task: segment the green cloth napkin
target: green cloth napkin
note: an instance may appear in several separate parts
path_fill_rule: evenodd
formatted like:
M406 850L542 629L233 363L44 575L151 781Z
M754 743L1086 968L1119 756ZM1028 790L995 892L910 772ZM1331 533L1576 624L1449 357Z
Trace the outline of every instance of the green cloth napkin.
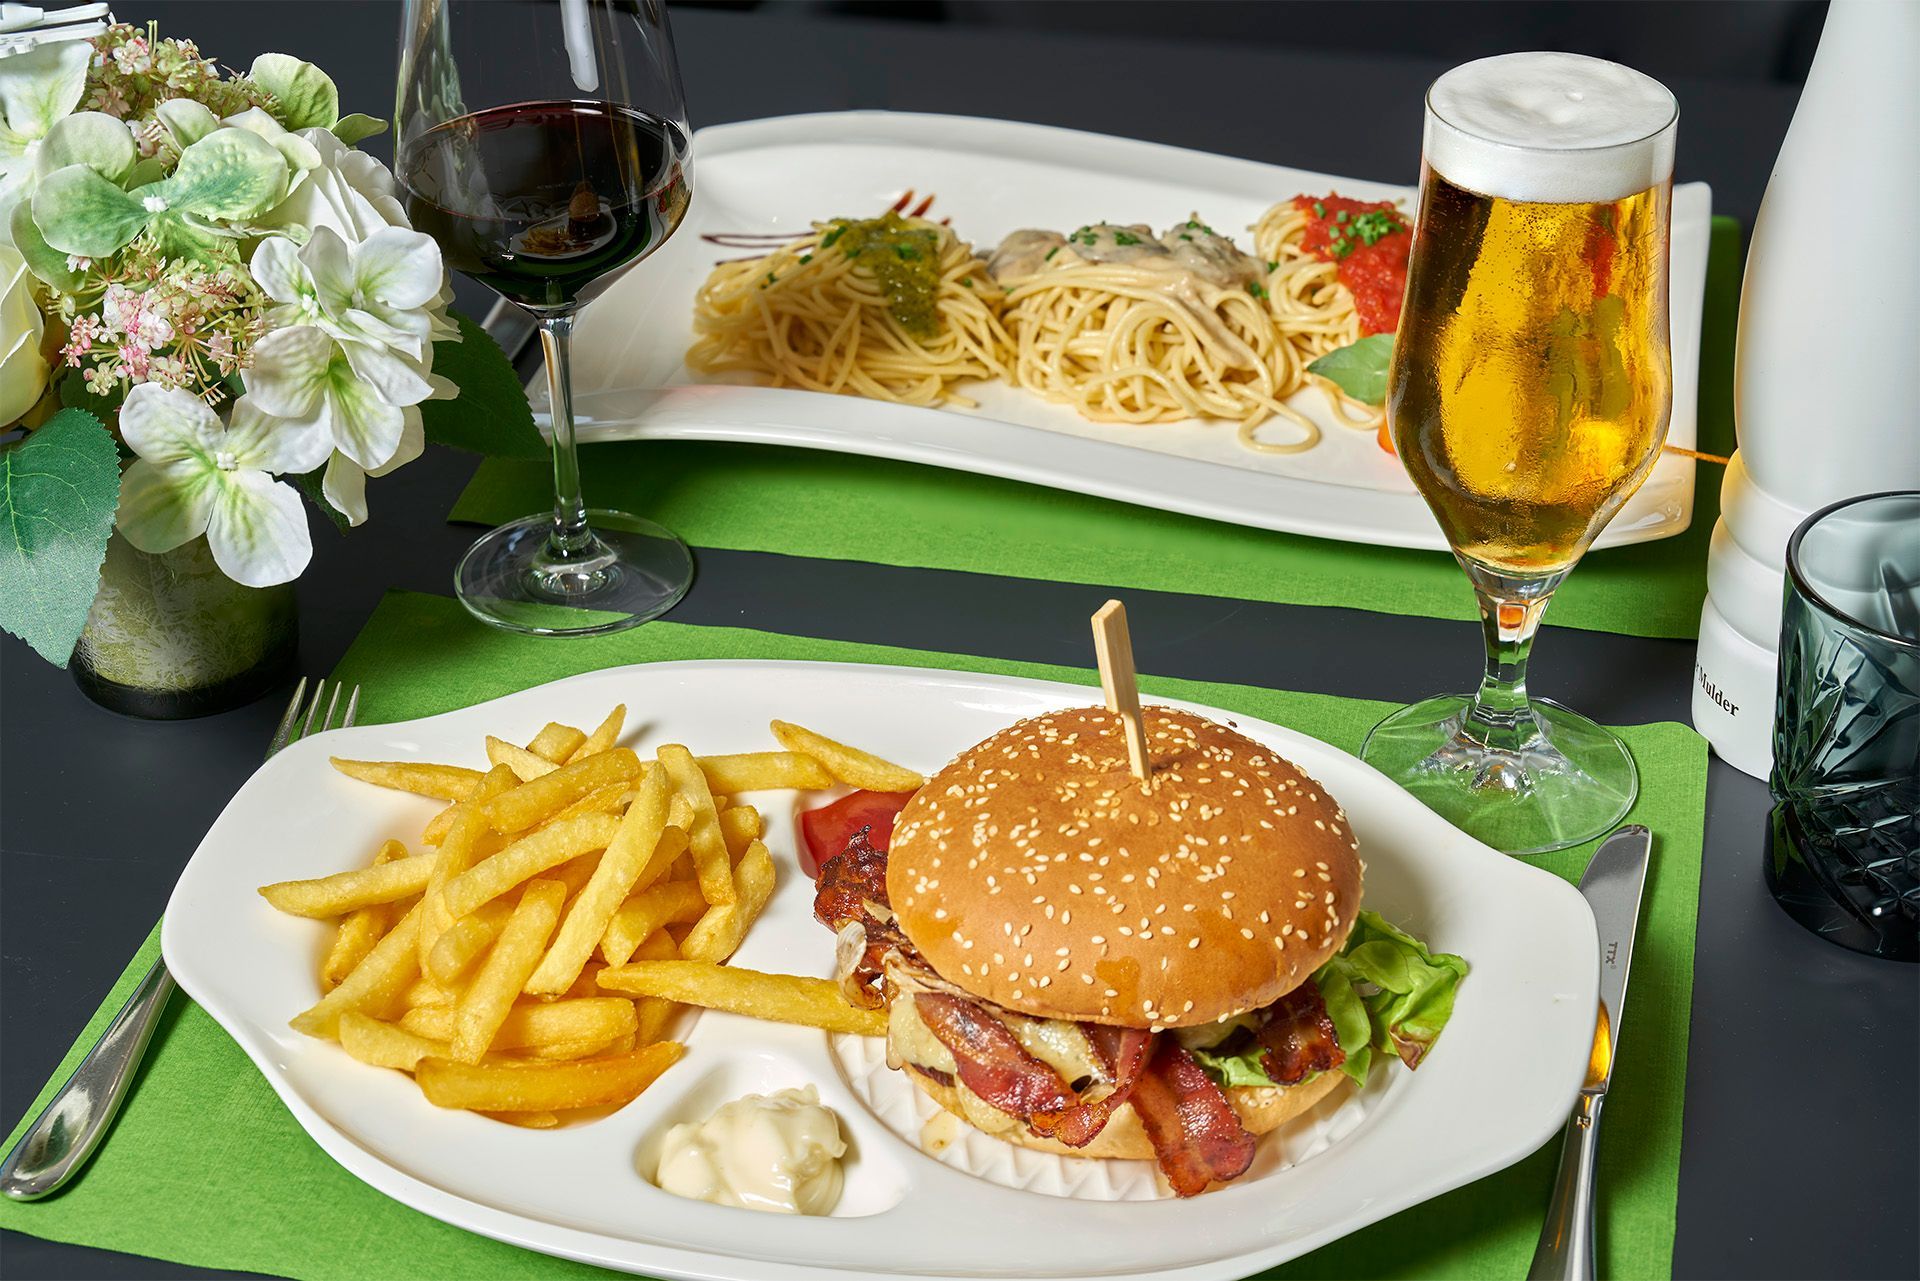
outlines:
M621 442L585 447L581 467L589 505L620 508L660 521L694 545L1306 605L1335 605L1395 614L1469 620L1477 616L1471 589L1450 556L1431 552L1339 542L1253 529L998 478L885 459L783 447L707 442ZM1557 593L1548 619L1556 625L1647 637L1695 637L1705 593L1705 553L1718 510L1722 467L1698 463L1690 529L1674 538L1590 554ZM1741 260L1738 222L1716 217L1710 242L1698 401L1699 449L1724 455L1733 448L1732 365ZM551 506L551 468L542 460L485 460L450 514L454 520L496 525Z
M0 1227L199 1266L260 1271L313 1281L584 1277L599 1270L521 1251L438 1223L376 1193L342 1170L305 1137L237 1046L196 1006L181 999L171 1009L114 1132L80 1182L55 1199L31 1205L0 1201ZM1657 839L1635 965L1633 1017L1626 1029L1601 1157L1601 1264L1606 1275L1653 1277L1670 1273L1704 806L1706 745L1685 726L1660 724L1625 728L1646 788L1630 818L1653 828ZM557 642L512 635L477 624L451 599L395 592L385 598L335 675L364 685L363 723L426 716L572 674L626 663L712 657L803 659L949 668L1097 684L1093 671L719 628L658 623L614 635ZM1554 1157L1552 1145L1519 1165L1396 1216L1272 1272L1273 1277L1394 1277L1515 1278L1524 1274L1546 1204ZM1288 725L1352 751L1387 704L1143 675L1147 693L1195 700ZM64 1061L54 1081L64 1080L157 952L157 929ZM1576 877L1592 851L1589 847L1540 860L1559 874Z

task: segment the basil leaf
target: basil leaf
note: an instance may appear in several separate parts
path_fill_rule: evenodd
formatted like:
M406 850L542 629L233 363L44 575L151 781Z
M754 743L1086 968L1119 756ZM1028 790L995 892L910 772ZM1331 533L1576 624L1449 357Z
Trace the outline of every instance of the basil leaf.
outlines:
M1375 334L1321 356L1307 366L1308 370L1333 382L1350 397L1365 404L1378 406L1384 402L1388 370L1393 348L1393 335Z

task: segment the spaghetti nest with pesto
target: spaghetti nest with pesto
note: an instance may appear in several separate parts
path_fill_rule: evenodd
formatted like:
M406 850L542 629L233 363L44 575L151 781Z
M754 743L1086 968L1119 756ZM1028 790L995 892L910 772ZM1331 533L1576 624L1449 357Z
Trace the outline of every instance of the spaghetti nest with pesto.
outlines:
M1049 231L1020 231L1006 237L987 266L1005 293L1005 322L1014 342L1013 381L1031 392L1070 406L1093 421L1143 423L1210 418L1238 423L1243 443L1279 453L1309 449L1320 435L1314 425L1281 403L1303 382L1299 361L1277 330L1266 303L1263 266L1195 217L1156 238L1147 225L1092 224L1065 235ZM1300 430L1292 441L1254 443L1252 430L1277 415Z
M1384 426L1384 408L1352 398L1335 382L1307 368L1316 360L1375 335L1392 335L1397 325L1411 242L1410 226L1390 202L1364 202L1334 195L1319 198L1302 195L1272 205L1253 228L1255 250L1266 262L1267 302L1275 323L1307 379L1324 390L1337 420L1357 429L1378 430Z
M878 218L815 223L812 230L759 256L718 264L697 294L694 311L695 340L686 357L689 368L704 374L742 373L766 385L809 389L923 406L973 404L954 389L959 380L1005 378L1013 345L997 314L1001 295L970 245L943 224L890 211Z

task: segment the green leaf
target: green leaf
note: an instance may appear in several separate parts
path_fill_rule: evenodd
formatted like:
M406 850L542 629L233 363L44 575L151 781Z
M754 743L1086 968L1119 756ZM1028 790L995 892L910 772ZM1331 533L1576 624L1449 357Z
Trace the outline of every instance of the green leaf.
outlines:
M294 130L312 127L329 128L339 120L338 90L332 79L314 65L286 54L268 53L255 58L247 76L275 96L273 113L287 129Z
M1468 973L1468 964L1459 956L1431 952L1426 945L1370 911L1362 911L1341 954L1328 962L1316 976L1324 991L1350 983L1349 995L1361 985L1370 989L1361 996L1372 1027L1371 1043L1375 1048L1392 1051L1412 1068L1424 1058L1450 1018L1457 985Z
M1308 370L1332 381L1350 397L1365 404L1377 406L1385 401L1387 376L1393 348L1393 335L1375 334L1328 353L1307 365Z
M1313 976L1335 1028L1336 1038L1345 1056L1340 1069L1357 1082L1364 1084L1371 1069L1373 1026L1367 1007L1354 988L1352 971L1344 957L1335 956Z
M1272 1087L1274 1083L1264 1070L1261 1060L1266 1050L1257 1043L1239 1053L1218 1053L1210 1049L1190 1048L1189 1053L1217 1082L1228 1087Z
M287 161L274 146L253 132L225 126L185 149L172 177L136 190L135 197L164 199L171 208L213 219L237 221L251 218L274 206L284 197L288 179Z
M8 585L0 594L0 627L21 638L52 663L65 668L88 617L117 507L120 479L119 460L113 437L92 414L67 408L17 444L0 451L0 580Z
M80 275L67 269L67 255L47 245L33 217L30 203L24 201L13 207L9 220L9 230L15 246L33 274L43 282L64 292L75 292L82 282Z
M33 218L48 246L63 253L96 258L108 257L135 239L151 217L138 196L127 193L86 165L71 165L46 177L35 190L31 204Z
M360 113L352 113L341 118L330 129L340 141L348 145L354 145L366 138L383 133L388 127L386 121Z
M462 341L435 343L433 372L459 387L457 400L426 400L419 405L427 441L496 457L537 457L546 455L548 447L536 428L524 390L504 352L481 327L463 315L454 313Z
M56 123L43 141L35 160L36 172L42 177L73 164L85 164L116 185L125 182L139 157L132 135L125 124L111 116L97 112L81 112L64 118Z

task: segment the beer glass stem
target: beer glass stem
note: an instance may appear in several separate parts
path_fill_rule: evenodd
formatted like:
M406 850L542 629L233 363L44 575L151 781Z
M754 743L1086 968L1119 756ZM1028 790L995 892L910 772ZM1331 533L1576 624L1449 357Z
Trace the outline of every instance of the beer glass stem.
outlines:
M1532 643L1553 592L1564 577L1564 571L1539 578L1522 579L1506 575L1462 558L1462 564L1474 586L1481 615L1486 654L1485 673L1460 728L1461 734L1482 747L1502 752L1523 752L1538 746L1542 732L1530 706L1526 678Z

